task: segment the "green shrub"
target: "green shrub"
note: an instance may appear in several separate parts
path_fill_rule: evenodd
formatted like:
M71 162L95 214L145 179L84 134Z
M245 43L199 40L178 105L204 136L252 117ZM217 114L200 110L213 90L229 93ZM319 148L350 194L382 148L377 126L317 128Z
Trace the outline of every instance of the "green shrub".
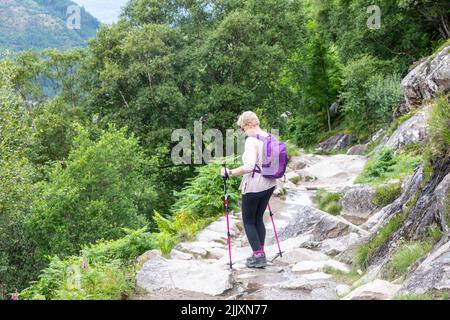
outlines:
M399 276L403 276L406 274L409 267L425 255L431 250L432 246L431 242L419 241L413 242L408 242L401 245L396 251L393 255L388 264L386 268L386 278L393 280Z
M450 148L450 104L448 100L448 96L441 96L437 98L434 104L428 121L429 131L429 137L431 142L432 150L433 155L442 155L446 153Z
M187 180L186 185L181 192L176 192L177 201L172 208L172 215L166 217L155 211L153 215L153 219L157 227L158 232L154 233L154 238L156 242L156 247L161 250L164 255L169 254L173 247L181 241L192 241L197 233L202 230L224 213L225 209L224 204L223 180L220 174L220 169L223 162L232 163L234 159L229 158L227 159L217 159L204 166L197 168L197 174L194 178ZM227 181L229 200L229 210L237 209L238 200L240 199L240 194L238 189L240 182L239 178L233 177Z
M382 69L385 69L389 63L378 59L369 55L362 55L347 64L344 70L343 89L341 96L344 101L344 109L346 118L346 122L350 124L351 128L360 135L368 134L370 137L374 133L379 126L389 122L392 112L394 106L398 104L402 99L402 93L400 87L400 78L399 74L384 75Z
M186 186L179 192L175 192L177 199L176 203L172 207L172 212L184 212L197 218L204 218L215 217L220 214L223 214L225 209L224 204L224 200L223 179L220 175L220 169L223 163L235 163L234 159L217 159L207 164L196 169L197 175L193 178L186 180ZM237 203L240 198L239 186L241 179L238 177L232 177L227 181L229 205L229 210L238 209Z
M151 205L155 200L152 186L146 178L144 172L146 164L144 156L135 137L127 138L124 130L117 130L112 127L103 133L98 141L91 141L86 130L79 128L80 132L74 142L75 146L71 151L64 165L56 165L49 175L49 181L43 181L38 184L38 189L33 200L32 210L26 222L29 231L38 248L38 255L42 258L48 255L63 257L75 254L80 250L82 245L92 243L100 239L110 240L124 237L124 228L138 229L148 224L146 217L142 214L151 209Z
M318 134L321 130L321 125L319 120L316 115L302 115L293 118L288 121L287 129L288 131L288 137L297 145L301 147L307 147L312 145L318 142Z
M436 243L442 238L443 232L440 227L434 224L428 228L428 236L433 243Z
M405 219L407 215L403 213L395 216L384 226L380 229L376 235L367 243L358 247L355 254L354 261L356 265L362 268L367 268L373 255L389 238L400 226Z
M293 184L298 185L298 183L299 183L301 179L299 175L295 175L297 176L294 176L289 179Z
M342 208L339 202L342 196L340 193L330 192L324 189L320 189L318 190L317 190L313 198L314 203L315 203L320 210L327 212L333 215L339 215Z
M153 234L147 231L146 227L136 230L131 230L125 229L126 236L117 240L111 240L109 241L101 240L92 245L85 245L81 251L81 255L89 261L96 261L104 259L111 260L118 260L125 264L128 263L145 252L156 247L156 243Z
M41 271L38 281L33 282L31 286L21 292L20 298L27 300L45 299L50 300L85 300L124 299L132 293L134 287L135 267L135 259L142 254L156 246L156 241L151 233L146 231L146 227L138 230L126 230L127 235L119 240L109 241L100 241L93 245L85 246L81 251L79 256L68 257L62 260L56 256L51 259L48 267Z
M287 153L289 157L299 156L300 152L299 153L299 148L295 145L289 141L286 141L286 145Z
M392 179L402 179L408 175L412 174L422 161L422 157L418 156L413 156L406 153L400 153L396 154L391 148L384 148L372 158L368 160L362 172L355 181L355 183L360 183L379 184L384 183Z
M48 268L45 269L39 277L39 280L31 286L20 293L20 299L29 300L118 300L130 296L133 290L134 284L134 273L129 266L123 266L119 260L99 261L94 261L90 263L86 263L86 268L84 268L84 258L80 257L73 257L62 260L56 257L51 260Z
M395 183L397 184L393 184L382 186L380 186L375 189L375 193L373 201L374 204L379 207L383 207L391 203L401 195L401 183Z

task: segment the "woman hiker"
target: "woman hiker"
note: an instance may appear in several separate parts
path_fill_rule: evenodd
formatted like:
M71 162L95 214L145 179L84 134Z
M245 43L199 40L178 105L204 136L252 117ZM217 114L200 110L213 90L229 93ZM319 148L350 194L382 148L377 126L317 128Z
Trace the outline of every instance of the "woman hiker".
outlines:
M259 127L260 123L257 116L254 112L248 111L242 114L238 120L238 124L247 137L245 144L245 149L242 158L243 162L243 166L232 170L223 168L221 170L221 175L225 177L227 172L229 177L239 176L244 175L240 188L242 195L242 212L243 222L247 238L254 253L247 259L246 264L248 268L261 268L266 266L267 262L264 247L266 233L266 229L263 220L264 213L276 186L276 179L267 178L255 171L256 166L262 168L263 151L264 143L256 138L256 134L266 138L269 134Z

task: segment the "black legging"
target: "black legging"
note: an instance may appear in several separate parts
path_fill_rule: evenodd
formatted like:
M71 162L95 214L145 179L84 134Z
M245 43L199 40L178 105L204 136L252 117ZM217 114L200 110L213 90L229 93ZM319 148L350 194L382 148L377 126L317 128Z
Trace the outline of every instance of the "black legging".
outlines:
M266 231L263 219L265 211L267 207L271 196L274 191L275 187L258 193L248 193L243 195L242 200L242 213L244 226L247 237L253 251L261 250L264 245L266 233Z

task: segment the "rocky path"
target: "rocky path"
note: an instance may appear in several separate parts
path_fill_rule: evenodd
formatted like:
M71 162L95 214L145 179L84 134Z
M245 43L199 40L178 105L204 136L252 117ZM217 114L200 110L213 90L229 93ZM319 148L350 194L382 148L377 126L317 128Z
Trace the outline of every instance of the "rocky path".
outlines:
M148 252L143 258L145 262L138 273L137 282L139 288L146 292L136 297L136 299L218 299L241 300L264 299L329 299L352 298L351 294L345 297L351 290L346 274L355 273L345 261L345 250L365 236L368 232L340 217L335 217L314 208L311 198L316 188L324 188L335 191L351 185L362 169L366 161L365 157L344 155L324 156L304 155L293 159L287 174L288 180L280 185L277 192L279 196L271 200L275 215L275 220L284 253L282 257L277 258L264 269L248 269L245 265L246 258L251 254L251 250L242 231L241 215L235 213L231 215L233 271L229 271L226 238L226 219L222 217L197 235L196 241L180 243L172 251L168 260L157 251ZM267 234L266 251L269 262L275 257L278 251L271 222L267 214L266 221Z

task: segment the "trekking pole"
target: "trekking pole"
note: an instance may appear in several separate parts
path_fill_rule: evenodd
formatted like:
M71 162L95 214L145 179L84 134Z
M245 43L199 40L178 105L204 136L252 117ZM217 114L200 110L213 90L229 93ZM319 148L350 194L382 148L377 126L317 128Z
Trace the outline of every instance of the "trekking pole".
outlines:
M278 247L279 252L277 254L272 260L271 262L273 262L278 256L282 257L283 256L283 252L281 250L278 236L273 217L274 215L271 208L270 203L268 203L268 207L271 219L273 225L274 231L275 236Z
M228 249L229 255L229 262L230 270L232 270L232 266L231 249L231 238L229 222L228 202L227 180L229 176L224 163L223 166L225 170L225 176L223 176L224 185L225 201L226 220L227 224Z

